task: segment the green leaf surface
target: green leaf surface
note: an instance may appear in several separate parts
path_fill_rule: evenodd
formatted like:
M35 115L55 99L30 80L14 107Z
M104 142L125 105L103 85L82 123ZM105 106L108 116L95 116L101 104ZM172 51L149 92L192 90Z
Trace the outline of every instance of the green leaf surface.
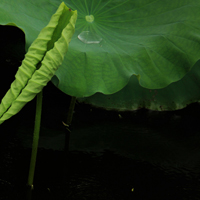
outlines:
M19 112L25 104L33 99L43 88L51 79L60 65L61 65L68 48L69 43L73 34L75 30L75 24L77 16L76 11L72 11L63 3L61 3L57 11L51 18L50 22L46 27L42 29L36 40L32 43L24 59L15 76L15 80L11 85L11 87L3 98L0 105L0 124L11 117Z
M88 104L92 104L93 106L100 107L110 110L111 109L122 111L127 111L136 110L142 108L146 108L152 110L160 111L175 110L181 109L194 102L199 102L200 98L200 69L199 71L200 65L200 60L194 66L190 72L186 74L184 78L176 82L175 82L164 88L154 90L141 87L138 82L136 77L132 77L127 85L120 91L114 94L110 95L105 95L98 93L86 98L82 98L78 99L80 102L84 102Z
M73 10L78 10L78 17L75 34L70 45L68 55L52 80L57 87L64 92L70 95L80 97L89 96L97 92L101 92L105 94L111 94L120 90L128 83L130 78L134 75L138 78L140 85L147 88L156 89L162 88L183 78L188 71L190 70L200 57L199 51L200 47L200 39L199 35L200 29L200 1L197 0L105 0L65 0L66 4ZM28 48L40 31L45 25L60 3L60 0L20 0L20 2L15 0L1 0L0 5L0 24L14 23L26 33L26 45Z

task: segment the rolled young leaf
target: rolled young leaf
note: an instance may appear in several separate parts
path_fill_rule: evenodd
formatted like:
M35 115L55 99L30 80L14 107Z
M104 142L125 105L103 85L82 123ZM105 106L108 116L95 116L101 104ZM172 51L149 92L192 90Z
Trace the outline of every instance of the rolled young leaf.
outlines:
M15 81L11 84L11 88L9 90L3 98L0 105L0 124L11 117L19 112L27 102L31 101L43 88L50 81L58 67L61 65L68 48L69 43L75 30L75 25L77 17L77 11L73 11L67 7L64 3L61 3L58 9L51 19L48 25L43 29L41 31L37 39L33 42L28 51L24 59L15 76Z

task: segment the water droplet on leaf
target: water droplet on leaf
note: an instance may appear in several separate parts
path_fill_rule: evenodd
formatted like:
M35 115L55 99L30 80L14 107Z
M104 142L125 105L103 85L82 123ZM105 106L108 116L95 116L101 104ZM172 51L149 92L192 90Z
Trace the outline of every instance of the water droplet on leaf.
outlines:
M92 31L85 31L81 32L78 36L78 39L82 41L83 43L90 44L97 44L101 42L102 40L102 38L98 35L95 33L90 32Z

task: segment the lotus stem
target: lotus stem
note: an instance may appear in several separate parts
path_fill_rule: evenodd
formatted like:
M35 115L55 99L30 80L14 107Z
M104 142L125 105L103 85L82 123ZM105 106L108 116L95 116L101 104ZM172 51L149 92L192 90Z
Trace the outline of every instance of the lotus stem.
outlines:
M72 120L73 116L73 114L75 106L76 101L76 97L73 97L72 95L70 105L67 118L67 124L70 125L71 125Z
M32 151L30 164L28 180L28 187L30 187L32 191L33 189L33 184L34 176L36 161L38 146L39 137L40 129L41 120L42 106L42 90L41 92L37 94L36 111L35 119L35 123L33 137Z
M76 97L73 97L72 95L69 108L67 115L67 117L66 122L63 122L63 124L65 128L65 148L64 146L65 150L63 150L67 153L69 148L69 144L70 132L71 132L70 128L73 116L73 114L75 106L76 101Z

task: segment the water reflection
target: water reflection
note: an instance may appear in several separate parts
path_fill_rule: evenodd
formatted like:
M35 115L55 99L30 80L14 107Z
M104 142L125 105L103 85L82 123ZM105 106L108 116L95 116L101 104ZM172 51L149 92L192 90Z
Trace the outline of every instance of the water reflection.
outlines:
M52 183L50 189L56 193L56 198L59 199L61 194L66 198L71 199L111 199L115 200L140 199L151 199L174 200L181 199L189 200L200 199L200 129L199 125L200 117L200 107L190 108L189 111L165 112L150 112L146 110L125 113L114 111L110 112L93 108L78 105L74 118L70 142L70 148L68 164L66 170L67 174L64 178L57 161L59 153L55 151L55 158L53 158L52 150L44 150L44 156L40 151L41 160L38 159L37 163L41 163L41 168L45 170L39 173L45 174L50 179L44 183ZM64 134L58 131L47 129L42 129L40 141L40 147L59 149L63 146ZM55 170L57 178L59 171L64 180L62 182L49 176ZM38 180L39 185L41 181L41 176ZM51 165L47 162L51 160ZM134 187L134 192L131 191ZM27 135L28 131L24 133Z
M88 118L84 117L83 124L79 122L74 125L76 128L71 136L70 149L73 150L78 150L88 152L100 152L106 149L115 152L115 153L135 160L148 162L163 169L170 171L177 171L177 173L181 172L185 174L191 173L196 174L200 174L200 129L198 126L198 121L200 119L193 115L165 112L157 112L137 113L134 117L134 112L128 114L126 113L121 113L121 117L117 117L120 115L116 112L114 117L107 113L100 113L95 117L97 113L92 113L88 114Z

